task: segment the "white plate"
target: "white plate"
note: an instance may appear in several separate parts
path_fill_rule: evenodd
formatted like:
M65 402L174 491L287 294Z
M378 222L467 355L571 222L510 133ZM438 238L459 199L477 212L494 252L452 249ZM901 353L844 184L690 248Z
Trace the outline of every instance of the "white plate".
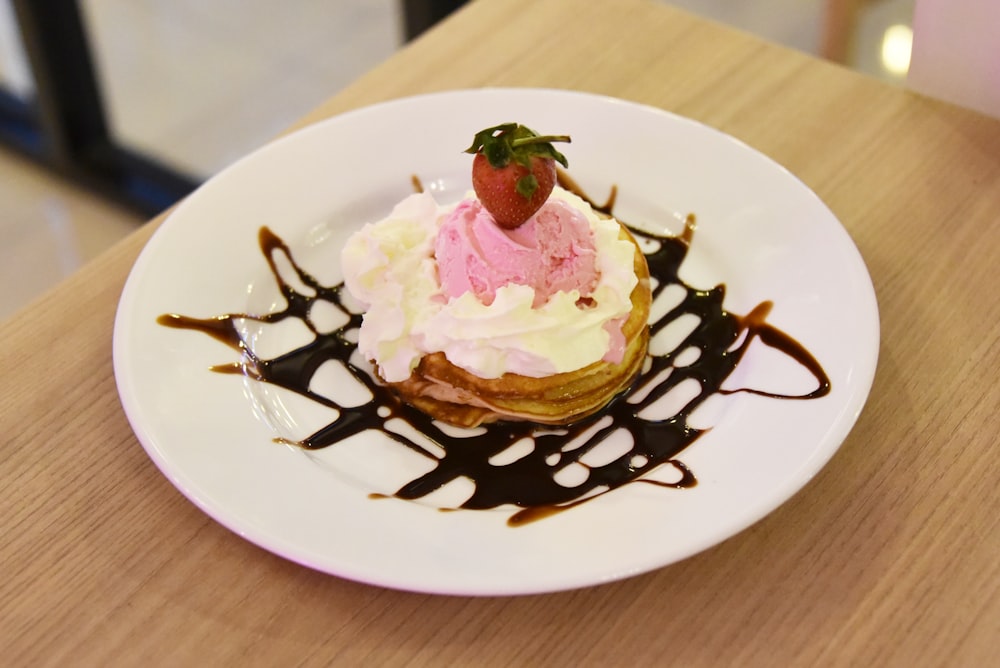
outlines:
M226 169L183 202L154 235L135 264L121 298L115 325L114 366L121 400L133 428L152 460L180 491L212 517L248 540L293 561L346 578L401 589L450 594L501 595L561 590L621 579L683 559L722 541L762 518L806 484L832 456L855 422L870 390L878 354L879 328L875 294L862 259L842 225L810 190L775 162L725 134L657 109L582 93L532 89L447 92L398 100L338 116L276 141ZM507 510L440 512L432 504L368 497L373 492L392 492L392 482L377 485L378 474L396 465L381 447L354 457L352 469L272 440L277 436L303 438L325 419L310 401L240 376L210 373L209 366L235 361L234 351L205 335L159 326L155 318L169 312L204 318L230 312L279 310L283 304L257 243L257 229L266 225L289 244L298 263L328 285L339 281L338 253L347 235L366 221L378 219L410 191L413 174L444 201L458 199L469 187L470 156L462 153L477 130L514 119L542 132L571 134L570 173L598 202L618 184L617 215L628 222L662 223L677 233L684 213L695 212L700 223L681 275L699 288L727 284L726 309L741 315L765 299L775 303L769 320L811 350L831 378L832 392L821 400L787 401L746 394L728 395L715 426L680 455L700 481L685 491L633 484L541 521L511 529ZM791 392L810 383L762 346L750 350L736 374L739 384ZM302 332L284 325L258 343L265 358L302 343Z

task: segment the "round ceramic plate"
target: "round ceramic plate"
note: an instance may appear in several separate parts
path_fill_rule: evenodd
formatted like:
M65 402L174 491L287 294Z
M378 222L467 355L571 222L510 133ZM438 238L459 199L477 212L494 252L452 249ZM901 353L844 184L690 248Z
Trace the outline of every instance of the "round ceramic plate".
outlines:
M152 460L181 492L216 520L258 546L310 567L353 580L408 590L465 595L500 595L545 592L603 583L656 569L704 550L758 521L804 486L833 455L859 416L873 380L880 338L877 307L866 265L843 227L814 193L775 162L724 133L664 111L604 97L565 91L526 89L488 89L435 94L392 101L331 118L267 145L219 174L184 201L156 232L136 262L121 298L114 331L114 366L120 397L130 423ZM339 255L345 239L364 223L382 218L413 189L413 175L442 202L455 201L468 191L470 157L462 152L481 128L511 120L543 132L571 134L569 175L598 203L617 185L616 216L650 229L679 233L685 214L696 213L699 225L680 276L694 287L727 286L725 309L743 315L765 299L775 304L768 320L806 347L829 375L832 391L822 398L796 402L743 393L727 395L713 408L711 428L679 456L699 481L688 490L632 484L536 522L509 527L510 508L440 512L441 499L415 501L387 498L407 476L408 459L376 432L364 432L345 445L311 453L279 441L302 439L331 419L327 409L297 394L237 374L211 373L210 367L238 362L239 354L210 336L161 326L156 319L167 312L207 318L227 313L278 311L285 304L258 244L258 230L265 225L288 244L297 263L326 286L340 282ZM791 394L808 390L813 379L765 346L751 347L735 373L741 386ZM244 324L246 343L267 359L304 344L310 333L292 320L278 325Z

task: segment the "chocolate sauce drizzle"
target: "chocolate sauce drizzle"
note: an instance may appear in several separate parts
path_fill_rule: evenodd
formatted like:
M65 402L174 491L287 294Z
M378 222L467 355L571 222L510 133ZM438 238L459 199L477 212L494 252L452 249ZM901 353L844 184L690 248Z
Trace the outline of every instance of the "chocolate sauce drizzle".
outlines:
M676 457L704 432L687 425L690 414L714 393L747 392L780 399L814 399L830 393L830 382L823 369L805 347L765 321L772 303L764 302L744 317L734 315L723 309L724 285L703 291L684 284L678 274L694 235L694 217L690 215L680 236L657 236L631 227L632 233L649 248L645 255L654 281L653 300L669 285L680 285L686 292L680 303L649 325L651 337L684 313L696 316L700 323L672 353L648 356L645 367L631 388L595 415L565 427L554 428L515 422L502 422L480 427L481 435L458 437L423 413L407 405L375 380L370 371L351 362L356 346L350 334L360 326L363 315L350 311L343 298L344 285L324 286L296 264L288 245L266 227L259 230L259 245L287 305L283 310L266 314L231 313L205 319L173 314L161 315L157 321L164 326L204 332L241 353L241 360L212 367L215 372L244 374L255 380L286 388L338 411L337 419L300 441L274 440L312 450L330 447L358 433L373 430L436 462L433 468L399 488L393 496L409 500L422 498L461 476L474 482L473 494L459 506L464 509L491 509L510 504L518 508L507 521L513 527L554 514L633 482L685 489L696 484L696 476ZM788 396L753 389L723 390L721 385L735 369L754 339L793 358L816 379L816 388L807 394ZM290 318L301 320L315 336L311 342L272 359L261 359L246 345L236 328L241 319L272 323ZM339 361L373 396L365 405L347 408L308 389L318 367L330 360ZM698 382L702 390L677 413L663 420L638 417L672 389L690 378ZM618 431L631 438L631 448L614 461L590 467L581 459ZM313 305L327 301L346 315L347 322L333 332L320 332L309 317ZM441 457L418 443L384 427L390 418L402 419L444 450ZM526 437L534 443L531 451L513 462L497 465L489 460ZM303 294L282 278L275 260L280 253L287 259L300 280L313 294ZM571 465L585 466L586 480L569 487L556 481L559 473ZM676 482L666 483L644 477L660 467L672 467L680 476ZM678 354L694 346L700 353L694 363L675 364ZM609 213L615 198L614 189L606 205L594 207ZM563 186L580 193L573 183L563 179Z

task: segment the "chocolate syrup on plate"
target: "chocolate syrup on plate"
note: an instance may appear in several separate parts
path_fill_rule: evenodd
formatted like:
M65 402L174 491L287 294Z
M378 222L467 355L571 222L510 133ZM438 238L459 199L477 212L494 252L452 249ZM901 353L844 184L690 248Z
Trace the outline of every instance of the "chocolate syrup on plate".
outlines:
M516 422L500 422L479 427L475 436L456 436L454 427L445 429L427 415L403 403L366 370L352 363L357 330L363 317L345 306L343 284L324 286L297 264L287 244L266 227L259 229L258 243L287 305L282 310L265 314L230 313L204 319L174 314L161 315L157 320L161 325L204 332L241 353L241 360L212 367L215 372L244 374L254 380L282 387L337 410L337 419L293 445L309 450L331 447L360 432L375 431L436 462L432 469L403 485L393 496L410 500L422 498L461 476L475 483L472 495L459 506L464 509L490 509L510 504L519 508L507 521L512 527L547 517L628 484L641 483L678 488L695 486L697 477L677 457L704 432L688 426L688 416L714 394L748 392L781 399L814 399L830 393L830 381L818 361L795 339L765 321L772 303L764 302L743 317L723 309L724 285L701 291L682 282L678 274L694 235L694 216L689 216L681 236L662 236L629 227L645 250L655 297L669 286L681 286L685 293L680 303L649 324L651 337L685 313L697 317L698 325L673 352L650 356L633 386L596 414L561 428ZM784 395L752 389L722 390L722 385L738 365L751 342L756 339L795 360L816 379L816 388L805 395ZM235 325L243 318L272 324L289 318L301 320L315 335L311 342L271 359L262 359L245 345ZM373 398L361 406L345 407L308 389L316 370L329 360L339 361ZM701 391L675 414L660 420L639 415L684 381L694 379ZM612 462L588 466L582 459L611 436L629 438L631 447ZM319 332L310 319L310 309L318 302L329 302L346 316L346 323L332 332ZM443 450L443 456L384 426L392 418L402 419ZM524 438L534 443L529 452L512 462L498 465L489 460ZM283 254L311 294L302 294L282 278L274 258ZM569 487L558 481L558 474L569 466L586 468L585 480ZM679 479L669 484L645 477L660 467L672 467ZM698 359L677 364L679 355L694 348ZM594 207L609 214L617 192L613 190L606 205ZM561 185L582 194L563 174Z

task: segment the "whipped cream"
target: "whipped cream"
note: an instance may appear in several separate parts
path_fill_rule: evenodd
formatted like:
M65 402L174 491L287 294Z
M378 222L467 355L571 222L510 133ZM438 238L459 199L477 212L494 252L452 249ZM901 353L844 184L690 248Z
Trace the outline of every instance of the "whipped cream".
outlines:
M381 376L390 383L406 380L423 355L442 351L450 362L481 378L496 378L508 372L534 378L575 371L600 360L620 358L624 342L620 327L632 308L630 296L638 281L633 268L634 244L619 238L620 225L613 219L602 218L581 198L556 186L551 195L584 214L593 233L598 279L588 297L589 305L579 308L580 290L558 291L540 305L535 305L535 290L528 285L511 284L499 287L491 303L486 305L471 291L454 298L446 297L439 282L434 251L439 225L457 205L440 206L429 193L413 194L400 202L386 219L366 225L349 239L340 257L347 288L365 308L358 344L359 352L378 366Z

